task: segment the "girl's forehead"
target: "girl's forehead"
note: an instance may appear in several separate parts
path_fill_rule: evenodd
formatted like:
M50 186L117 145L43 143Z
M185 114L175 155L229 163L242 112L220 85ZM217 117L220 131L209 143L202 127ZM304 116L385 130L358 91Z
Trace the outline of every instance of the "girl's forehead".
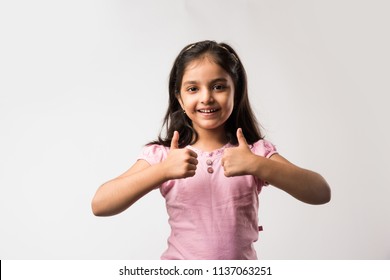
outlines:
M190 78L193 77L193 78L198 77L198 78L212 76L229 76L227 72L210 58L206 56L201 58L192 61L187 65L184 71L183 78L184 79Z
M203 54L202 56L195 58L188 62L186 67L185 68L186 71L189 67L190 68L194 67L200 64L206 63L210 63L215 64L215 60L213 56L209 54Z

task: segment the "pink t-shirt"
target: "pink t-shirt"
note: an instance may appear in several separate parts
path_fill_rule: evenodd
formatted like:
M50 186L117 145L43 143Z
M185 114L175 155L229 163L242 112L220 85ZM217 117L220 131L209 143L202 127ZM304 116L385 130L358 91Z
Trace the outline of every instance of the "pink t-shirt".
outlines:
M204 152L190 146L186 147L193 150L198 154L198 164L195 176L183 179L170 180L159 186L161 193L165 199L171 229L171 233L168 239L168 248L162 255L160 259L258 259L253 244L258 238L258 208L259 204L258 197L264 182L256 177L249 175L233 177L226 177L220 162L225 148L234 147L229 143L222 148L211 152ZM154 144L145 147L138 159L144 159L152 165L163 161L168 155L169 147ZM266 140L260 140L249 147L258 156L269 157L277 152L274 146Z

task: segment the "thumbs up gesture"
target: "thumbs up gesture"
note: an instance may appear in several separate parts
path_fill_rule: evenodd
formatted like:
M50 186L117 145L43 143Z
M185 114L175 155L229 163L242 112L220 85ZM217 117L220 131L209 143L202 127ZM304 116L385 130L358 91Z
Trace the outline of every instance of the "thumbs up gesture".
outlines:
M172 138L171 143L170 150L167 157L163 162L165 168L166 176L168 180L173 179L177 179L182 178L191 177L195 175L196 167L198 163L197 154L192 150L185 148L179 149L179 132L175 131Z
M228 177L243 175L248 175L253 156L255 156L250 149L244 136L241 128L238 128L237 131L238 147L229 148L225 149L221 162L224 169L224 175Z

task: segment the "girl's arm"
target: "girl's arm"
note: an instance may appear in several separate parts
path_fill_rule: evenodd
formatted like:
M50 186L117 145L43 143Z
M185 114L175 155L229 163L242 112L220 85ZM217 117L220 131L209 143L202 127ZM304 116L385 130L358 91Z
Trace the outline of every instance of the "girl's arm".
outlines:
M151 165L145 160L139 160L126 172L122 175L103 184L97 191L92 201L92 210L95 216L108 216L117 214L125 210L140 198L165 181L163 167L161 164Z
M281 156L282 155L276 154L272 155L270 159L258 156L253 154L252 162L249 172L253 175L285 191L294 197L303 202L311 204L324 204L330 201L331 195L330 189L324 178L319 174L309 170L301 168L291 163Z
M139 199L164 182L173 179L190 177L195 175L196 166L198 162L196 158L197 154L193 151L189 149L179 149L178 146L179 135L176 131L172 139L171 148L166 159L160 163L151 166L146 160L138 160L128 171L116 178L107 182L99 187L92 201L92 211L97 216L108 216L120 213L128 208Z
M255 176L285 191L299 200L311 204L323 204L329 202L331 197L331 192L329 186L323 177L317 173L306 169L301 168L291 163L278 154L274 154L270 159L256 155L251 152L243 135L241 129L238 129L237 136L239 142L239 146L234 148L226 149L222 161L226 176L234 176L248 174Z

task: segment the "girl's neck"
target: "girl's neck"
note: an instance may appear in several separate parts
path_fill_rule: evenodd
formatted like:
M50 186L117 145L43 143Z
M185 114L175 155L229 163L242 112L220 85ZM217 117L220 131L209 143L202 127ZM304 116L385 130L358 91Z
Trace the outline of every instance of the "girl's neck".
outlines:
M213 130L209 130L211 131L206 131L198 132L198 140L192 145L193 147L206 152L210 152L219 149L225 145L227 144L228 140L225 131L219 133Z

